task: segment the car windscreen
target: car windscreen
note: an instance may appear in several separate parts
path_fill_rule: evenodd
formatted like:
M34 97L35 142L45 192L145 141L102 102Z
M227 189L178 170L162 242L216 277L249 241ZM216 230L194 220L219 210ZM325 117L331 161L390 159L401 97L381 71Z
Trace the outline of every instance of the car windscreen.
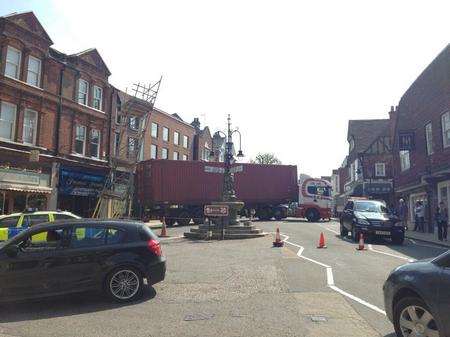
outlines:
M384 204L380 202L368 201L359 201L355 203L354 210L357 211L361 212L382 213L387 213L388 211Z

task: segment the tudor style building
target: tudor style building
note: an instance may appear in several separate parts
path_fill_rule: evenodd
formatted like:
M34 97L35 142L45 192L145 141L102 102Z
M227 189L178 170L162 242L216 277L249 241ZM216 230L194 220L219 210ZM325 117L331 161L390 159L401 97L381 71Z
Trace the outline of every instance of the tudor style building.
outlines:
M213 156L211 156L213 148L213 139L210 132L208 125L202 129L200 122L198 118L194 118L194 120L191 124L195 129L195 133L193 147L193 160L206 161L213 161Z
M51 48L53 42L32 12L27 12L0 17L0 46L1 50L0 71L0 171L0 214L21 211L26 207L57 208L70 209L82 215L88 216L95 205L97 192L102 185L108 168L109 146L109 122L111 106L111 87L108 82L109 71L96 49L92 49L72 55L67 55Z

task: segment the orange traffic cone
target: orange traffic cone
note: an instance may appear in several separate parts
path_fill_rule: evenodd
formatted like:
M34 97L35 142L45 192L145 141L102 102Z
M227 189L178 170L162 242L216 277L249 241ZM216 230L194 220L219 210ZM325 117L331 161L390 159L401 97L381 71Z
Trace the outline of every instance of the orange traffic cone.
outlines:
M325 244L325 240L323 232L321 232L319 242L317 248L327 248L327 246Z
M281 240L279 228L278 226L276 230L276 234L275 241L273 243L273 247L282 247L284 246L284 242Z
M362 233L360 233L360 236L358 248L355 249L359 250L366 250L364 241L364 237Z
M163 217L161 221L162 222L161 235L160 233L159 237L168 237L166 227L165 217Z

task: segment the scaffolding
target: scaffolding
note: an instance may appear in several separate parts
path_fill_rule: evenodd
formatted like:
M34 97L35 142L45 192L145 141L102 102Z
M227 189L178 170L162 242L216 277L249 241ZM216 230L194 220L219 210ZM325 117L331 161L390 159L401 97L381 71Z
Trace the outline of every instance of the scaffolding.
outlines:
M142 158L140 154L143 149L145 135L160 87L162 76L159 80L153 84L146 85L139 83L133 85L132 90L133 94L122 104L120 113L121 117L120 130L118 134L118 139L119 147L115 151L114 156L111 156L109 173L107 176L103 187L99 194L97 203L91 218L119 218L130 217L132 210L134 195L134 179L137 165ZM139 120L137 127L132 132L133 136L131 144L126 138L130 131L128 123L129 119L136 107L143 104L146 106L144 114ZM124 160L122 157L126 157L126 166L129 168L125 171L118 170L119 163Z

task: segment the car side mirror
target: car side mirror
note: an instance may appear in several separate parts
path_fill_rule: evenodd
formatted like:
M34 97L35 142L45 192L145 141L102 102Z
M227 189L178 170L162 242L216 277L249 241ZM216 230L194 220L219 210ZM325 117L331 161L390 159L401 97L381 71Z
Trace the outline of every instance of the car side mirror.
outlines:
M9 246L5 248L5 252L7 256L13 258L17 257L19 251L19 247L16 245L9 245Z

